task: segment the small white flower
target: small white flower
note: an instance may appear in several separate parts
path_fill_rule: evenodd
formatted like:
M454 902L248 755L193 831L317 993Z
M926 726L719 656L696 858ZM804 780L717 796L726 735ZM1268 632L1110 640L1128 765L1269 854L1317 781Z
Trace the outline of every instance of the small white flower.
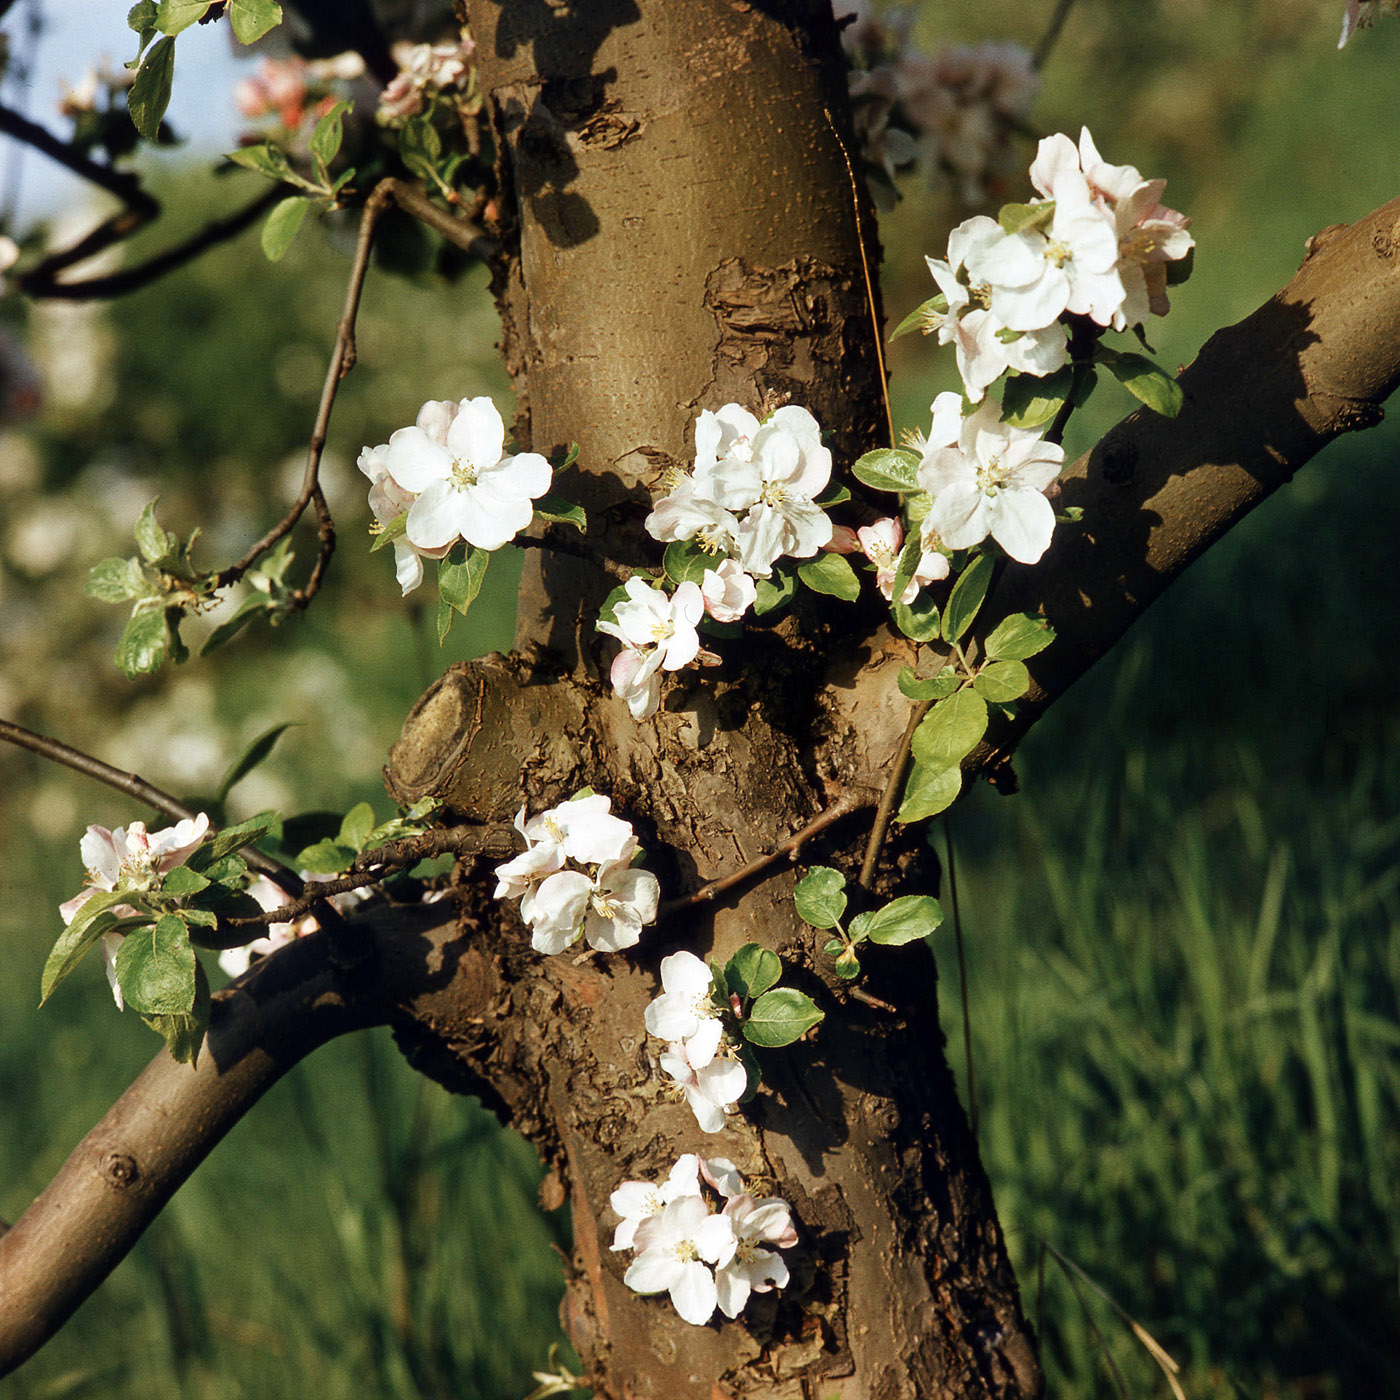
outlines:
M740 1060L724 1057L712 1057L698 1066L691 1061L686 1042L674 1041L659 1058L661 1068L681 1091L703 1132L714 1133L722 1131L725 1114L740 1099L747 1088L747 1073ZM696 1047L696 1058L703 1059L705 1046L701 1044Z
M737 623L756 601L758 591L752 579L734 559L724 559L713 569L705 569L701 586L706 612L719 623Z
M861 549L876 567L876 584L883 596L893 602L892 591L904 540L903 526L897 518L887 517L859 529L856 533ZM924 585L947 578L950 570L948 558L936 550L924 549L912 575L899 600L905 606L913 603Z
M764 1292L787 1285L789 1273L786 1263L765 1244L778 1248L788 1248L796 1244L798 1238L787 1202L777 1198L756 1199L743 1193L727 1201L722 1215L730 1220L735 1235L735 1248L731 1259L717 1268L715 1275L718 1306L727 1317L735 1318L746 1304L751 1292Z
M594 879L578 871L561 871L547 877L534 892L534 898L528 913L521 907L532 928L532 947L546 954L559 953L582 937L590 947L600 951L615 952L638 943L642 927L654 920L659 901L659 882L651 872L631 868L625 860L603 866Z
M923 527L937 532L948 549L967 549L991 535L1012 558L1029 565L1038 561L1049 545L1054 526L1054 511L1044 493L1063 467L1063 448L1045 441L1038 433L1002 424L999 405L990 399L963 421L956 446L939 443L947 427L936 423L917 474L920 487L933 498Z
M209 830L208 815L200 812L194 819L183 819L175 825L150 834L142 821L113 829L91 824L80 841L80 853L87 868L86 885L80 893L58 907L65 925L69 925L82 907L98 892L129 891L140 894L156 889L164 875L182 863L202 843ZM119 1011L125 1007L115 973L116 954L125 935L117 930L102 935L102 947L108 980ZM123 918L139 912L132 906L117 905L110 911Z
M713 1000L713 978L710 968L703 960L686 951L679 951L663 959L660 968L663 992L648 1005L644 1014L646 1028L650 1034L671 1042L682 1042L688 1066L698 1069L711 1063L718 1052L724 1032L721 1010Z
M696 660L701 649L697 626L704 614L705 602L699 586L692 582L682 583L671 596L636 576L625 584L626 599L615 607L615 622L599 621L596 629L621 640L625 648L614 661L610 675L616 694L627 701L634 719L648 719L659 707L660 669L674 671Z
M490 398L462 399L439 441L436 435L419 425L398 430L390 437L385 463L388 474L400 488L415 495L406 523L406 539L420 551L450 546L459 537L471 545L488 550L499 549L530 523L534 512L533 500L549 491L553 473L545 458L533 452L504 457L504 424Z
M638 1254L624 1276L624 1284L643 1295L667 1291L681 1318L694 1325L702 1325L711 1319L718 1301L714 1274L708 1266L728 1264L737 1246L731 1220L723 1215L712 1215L702 1197L685 1195L667 1204L659 1214L648 1217L638 1225L634 1239Z
M694 1154L685 1154L680 1157L664 1182L658 1185L636 1180L625 1181L610 1195L610 1206L622 1219L614 1234L611 1251L634 1248L635 1233L641 1222L662 1212L667 1204L684 1196L700 1196L700 1158Z

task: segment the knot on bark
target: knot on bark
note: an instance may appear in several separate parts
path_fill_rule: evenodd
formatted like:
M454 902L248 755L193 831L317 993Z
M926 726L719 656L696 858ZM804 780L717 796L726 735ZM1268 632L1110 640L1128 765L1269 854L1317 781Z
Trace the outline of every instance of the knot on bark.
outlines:
M118 1189L126 1189L136 1184L140 1178L140 1170L135 1159L128 1154L114 1151L107 1154L101 1165L101 1172L107 1183Z

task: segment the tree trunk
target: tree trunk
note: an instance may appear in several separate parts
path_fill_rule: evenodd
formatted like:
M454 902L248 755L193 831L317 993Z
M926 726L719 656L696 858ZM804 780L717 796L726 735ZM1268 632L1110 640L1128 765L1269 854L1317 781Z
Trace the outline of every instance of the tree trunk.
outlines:
M984 1177L942 1048L933 964L924 946L879 951L864 985L892 1011L852 1000L827 972L793 906L791 869L650 930L636 956L539 957L513 913L482 898L463 923L464 965L425 1023L420 1006L400 1037L419 1067L499 1105L553 1166L549 1192L572 1203L576 1240L565 1321L600 1396L1026 1397L1040 1393L1040 1375ZM590 537L630 564L660 559L639 526L664 469L689 462L695 413L734 400L760 414L790 401L809 408L830 434L839 470L885 433L873 318L858 233L874 224L848 173L844 72L827 0L749 4L718 0L605 0L579 7L483 2L466 6L499 141L509 266L498 282L507 360L522 404L517 434L540 452L580 443L579 473L559 487L589 510ZM669 899L772 849L844 794L883 787L909 713L893 682L910 649L849 608L815 606L724 646L725 664L688 690L676 682L655 719L638 725L602 682L611 644L592 625L614 580L586 561L532 550L522 591L518 659L457 668L419 703L393 756L388 780L396 797L443 794L453 809L490 821L544 808L589 783L635 822ZM683 1151L731 1158L748 1178L793 1202L802 1238L788 1290L755 1298L739 1320L697 1327L623 1287L624 1256L611 1254L608 1195L623 1179L663 1175ZM766 1055L759 1097L718 1136L701 1135L688 1108L664 1095L642 1023L661 957L679 946L723 960L750 940L771 948L830 1012L816 1040ZM869 823L837 822L821 837L820 858L856 872ZM930 889L930 859L911 849L882 867L882 889Z

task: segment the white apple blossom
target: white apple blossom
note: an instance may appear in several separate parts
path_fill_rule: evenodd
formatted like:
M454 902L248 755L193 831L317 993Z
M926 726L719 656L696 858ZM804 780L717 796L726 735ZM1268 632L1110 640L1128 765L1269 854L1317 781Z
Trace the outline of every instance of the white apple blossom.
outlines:
M203 812L151 834L142 821L113 829L91 824L80 841L80 853L86 866L86 885L80 893L58 907L64 924L68 926L87 901L100 892L146 893L156 889L164 875L182 863L202 843L209 831L209 817ZM115 962L124 934L116 929L101 936L102 950L108 978L118 1010L125 1008L115 971ZM133 906L117 905L111 911L120 917L135 916L138 911Z
M387 465L388 443L362 449L357 459L357 467L371 482L368 501L375 520L375 527L380 531L409 510L416 498L415 494L405 490L388 474ZM395 562L396 578L404 596L421 585L424 575L423 558L440 559L446 555L451 546L447 545L431 550L420 549L411 543L404 534L392 540ZM433 405L424 405L425 410Z
M860 547L876 568L876 584L885 599L893 601L892 593L900 555L904 542L904 531L900 521L893 517L886 517L856 531ZM914 603L922 586L947 578L951 569L947 556L937 550L925 547L912 575L899 600L906 605Z
M614 610L615 621L598 621L597 630L622 640L624 649L613 662L610 675L616 694L627 701L634 719L643 720L654 714L659 706L661 668L672 672L696 660L701 648L697 627L706 609L700 586L692 582L682 583L671 596L641 578L633 577L625 585L626 598Z
M706 612L719 623L737 623L756 601L757 591L753 580L734 559L723 559L712 569L706 569L700 586Z
M735 1250L730 1260L715 1270L718 1307L728 1318L736 1318L753 1292L765 1292L789 1283L789 1269L774 1249L793 1247L798 1239L787 1202L777 1198L755 1199L747 1194L740 1194L727 1201L722 1215L730 1220L735 1236Z
M1054 208L1048 227L1033 226L1010 235L992 247L969 255L969 273L991 285L990 309L1008 329L1030 332L1049 326L1064 312L1088 315L1099 324L1108 326L1124 301L1125 291L1117 271L1118 243L1112 216L1093 199L1087 182L1079 171L1062 169L1054 175Z
M658 1185L637 1180L624 1181L610 1196L610 1206L621 1218L611 1245L612 1252L633 1247L636 1230L641 1222L662 1212L667 1204L684 1196L701 1197L699 1178L701 1163L697 1154L684 1154L678 1160L664 1182Z
M399 429L390 437L384 461L385 471L397 486L415 497L408 511L405 533L408 543L422 552L452 545L459 537L469 544L487 550L499 549L532 521L534 499L549 491L553 472L545 458L535 452L504 456L504 424L492 401L484 396L457 403L426 403L415 426Z
M631 868L625 859L603 866L593 878L579 871L561 871L549 876L535 889L533 900L526 916L532 927L532 947L546 954L559 953L582 937L594 950L614 952L638 943L642 927L654 920L659 902L659 882L652 872Z
M932 498L924 528L936 531L949 549L969 548L991 535L1010 557L1028 565L1038 561L1049 545L1054 525L1054 511L1044 492L1059 474L1065 460L1062 446L1046 442L1037 432L1002 423L999 405L990 399L960 423L956 439L950 439L947 417L935 400L934 424L917 474L920 487Z
M704 1060L705 1044L697 1044L695 1058L703 1061L698 1065L692 1062L687 1041L673 1041L659 1058L660 1067L687 1101L702 1132L713 1133L721 1131L726 1113L742 1096L747 1088L747 1072L740 1061L722 1055Z
M640 1222L635 1233L637 1256L624 1276L625 1285L642 1294L667 1292L681 1317L694 1325L704 1325L713 1315L718 1300L714 1273L708 1265L724 1266L732 1259L736 1245L732 1222L727 1216L711 1214L702 1197L686 1195L668 1203L661 1212Z
M970 258L975 264L1009 237L994 219L975 215L950 232L947 261L929 258L925 260L948 305L946 312L928 315L924 333L937 329L939 344L953 344L958 368L970 401L979 403L989 385L1008 369L1040 376L1052 374L1067 362L1067 333L1057 321L1009 339L1005 336L1006 327L991 310L992 287L985 279L974 278L967 265Z
M687 1063L698 1070L714 1060L725 1037L721 1009L713 1000L713 975L708 965L692 953L679 951L662 960L660 968L663 992L648 1005L644 1014L646 1028L651 1035L672 1042L682 1042Z

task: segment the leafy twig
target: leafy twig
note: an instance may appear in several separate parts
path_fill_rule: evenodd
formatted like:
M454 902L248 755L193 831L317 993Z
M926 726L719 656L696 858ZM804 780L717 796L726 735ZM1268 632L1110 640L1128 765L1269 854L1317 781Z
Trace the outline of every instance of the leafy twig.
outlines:
M82 751L4 720L0 720L0 739L27 749L116 789L177 820L193 820L199 815L195 810L135 774L119 769ZM269 856L250 847L241 852L249 867L267 876L297 896L302 894L306 885L296 873Z
M935 702L929 699L915 706L892 763L890 773L880 799L866 848L858 883L864 889L870 888L879 854L890 823L908 762L913 735L919 724Z
M659 919L700 904L710 902L736 885L748 879L784 857L795 859L802 845L836 822L851 814L874 805L874 790L861 786L848 788L840 797L799 831L765 855L756 858L734 872L711 881L692 893L667 902L658 911Z

